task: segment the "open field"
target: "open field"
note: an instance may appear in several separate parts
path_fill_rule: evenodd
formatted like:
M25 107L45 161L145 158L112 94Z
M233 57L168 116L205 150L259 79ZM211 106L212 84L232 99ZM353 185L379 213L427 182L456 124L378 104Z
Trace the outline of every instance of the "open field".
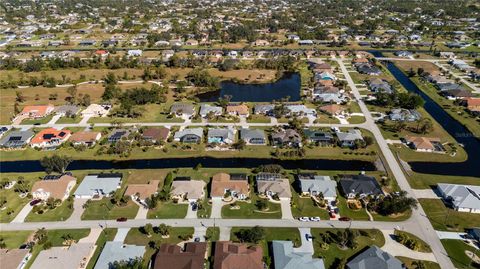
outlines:
M480 214L468 213L463 212L459 212L445 206L441 199L419 199L419 201L427 215L433 227L437 230L452 231L456 231L463 232L466 228L477 227L480 222Z
M475 177L454 176L436 175L425 174L413 172L409 172L407 178L412 188L417 189L427 189L432 187L439 183L463 184L472 185L480 185L480 181L479 178Z

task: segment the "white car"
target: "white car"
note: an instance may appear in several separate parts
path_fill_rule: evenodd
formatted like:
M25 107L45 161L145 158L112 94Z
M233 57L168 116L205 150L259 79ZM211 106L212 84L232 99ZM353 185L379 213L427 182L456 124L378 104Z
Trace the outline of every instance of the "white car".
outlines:
M320 217L310 217L310 221L317 222L319 222L320 221Z
M300 216L299 221L304 222L308 222L309 220L309 218L307 217L301 217Z

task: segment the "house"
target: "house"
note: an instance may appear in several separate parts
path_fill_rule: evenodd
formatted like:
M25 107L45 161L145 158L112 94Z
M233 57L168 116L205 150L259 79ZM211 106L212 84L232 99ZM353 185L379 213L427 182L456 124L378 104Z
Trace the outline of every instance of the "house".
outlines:
M69 196L71 191L76 184L76 178L67 174L65 174L58 178L56 176L52 179L45 179L38 181L34 183L31 190L33 199L40 199L45 201L49 198L58 199L63 201Z
M464 98L462 102L464 106L466 106L469 111L475 114L480 114L480 98L468 97L470 98Z
M274 145L279 146L301 147L302 143L302 137L296 130L292 129L280 129L280 130L273 133L272 136L272 141Z
M283 177L279 174L263 173L259 173L256 177L256 184L258 193L263 194L271 198L275 196L282 198L291 198L292 195L289 181L287 178Z
M75 105L61 105L63 106L58 106L54 108L53 113L55 113L57 115L71 117L77 115L80 111L80 107L79 107Z
M173 50L163 50L161 53L163 61L168 61L175 53L175 51ZM167 45L168 47L168 43L167 41Z
M82 181L76 190L74 194L75 198L90 199L96 197L100 197L104 196L109 197L110 193L114 192L121 187L122 178L122 174L118 173L106 173L102 174L95 174L87 175Z
M156 128L151 127L144 130L142 134L143 139L154 143L158 143L167 140L169 135L170 130L169 129L164 127Z
M0 249L0 263L2 266L2 268L11 269L21 269L25 267L28 261L31 256L29 249Z
M330 80L332 81L337 80L336 76L330 72L326 71L322 71L324 72L316 72L314 76L314 79L317 80Z
M172 183L170 194L172 198L185 199L192 200L196 201L203 198L205 194L205 189L206 185L205 181L201 180L190 180L190 178L176 178Z
M335 201L337 196L336 188L337 186L337 182L333 180L328 176L321 176L313 174L298 174L298 181L299 189L302 195L317 196L321 193L323 195L324 199L330 202Z
M228 193L233 197L238 199L243 200L247 198L249 194L249 186L247 178L240 178L232 177L232 175L225 173L219 173L212 176L211 188L211 192L210 194L212 198L222 198Z
M316 145L328 146L333 144L334 140L333 136L329 133L318 130L308 129L304 129L304 135L307 141L308 142L318 144Z
M109 143L115 143L122 140L127 141L128 141L129 136L131 133L131 131L130 130L122 129L115 129L117 130L113 130L109 137L107 139Z
M373 268L378 269L403 269L405 268L402 262L388 253L382 250L376 246L370 246L370 247L358 255L346 264L346 269L369 269Z
M82 40L78 42L78 45L81 46L93 46L97 43L96 42L95 40Z
M270 42L266 40L260 39L258 39L250 44L253 46L269 46L270 44Z
M60 145L64 142L68 140L71 135L71 131L69 130L58 130L54 128L48 128L42 130L33 137L30 142L31 147L36 148L54 148Z
M300 45L314 45L314 42L311 40L299 40L298 43Z
M313 91L312 97L316 100L323 101L321 102L328 103L334 103L338 104L343 102L345 99L342 95L339 88L338 87L330 86L322 86L318 87L315 87Z
M325 266L323 260L319 258L312 258L313 253L308 253L296 251L293 247L293 243L290 241L277 241L272 241L273 256L274 268L277 269L325 269Z
M53 247L49 249L43 250L38 254L30 268L35 269L43 269L47 268L52 269L75 268L85 268L89 261L95 250L95 245L92 243L75 243L68 247Z
M30 143L31 139L34 135L35 134L33 131L29 130L24 130L26 131L12 131L1 138L0 142L0 146L3 148L21 148Z
M266 144L266 140L264 131L260 129L254 129L242 128L240 131L240 139L244 140L247 145L264 145Z
M300 39L301 38L297 35L293 34L290 34L286 37L290 40L299 41Z
M203 118L208 118L206 117L211 115L215 116L219 116L222 115L223 111L223 108L218 106L214 106L207 104L203 104L200 106L200 110L199 115Z
M142 50L138 50L138 49L136 50L129 50L127 51L127 55L131 57L138 57L142 55Z
M273 115L273 111L275 107L273 104L257 104L259 105L255 105L254 109L254 113L257 114L261 114L269 116Z
M200 128L188 128L181 131L176 132L174 135L174 141L185 143L201 143L201 142L203 138L203 128L199 127Z
M356 129L350 129L346 132L338 131L336 131L337 139L338 137L338 142L341 147L351 147L349 148L355 147L357 141L363 141L363 138L360 130Z
M359 64L361 65L357 65L357 71L360 73L370 75L379 75L382 73L380 69L377 67L370 64Z
M247 244L234 243L226 241L217 241L215 245L214 260L213 269L235 269L239 268L246 269L264 269L263 256L263 249L257 246L248 247Z
M232 128L209 128L208 131L207 135L207 139L208 143L219 144L230 144L234 143L236 130Z
M142 258L145 252L145 246L140 246L123 244L123 242L107 241L104 246L100 255L95 265L94 269L111 269L111 264L117 261L131 261L138 258Z
M431 138L424 137L410 136L405 137L405 138L409 146L414 149L418 151L425 152L444 152L444 149L440 142L440 138L433 137Z
M90 104L88 107L81 112L82 117L106 117L108 114L111 108L111 105L104 105L94 104Z
M343 114L344 110L345 112L345 107L342 106L337 104L330 104L326 105L319 107L319 110L326 113L330 115L334 115L335 116Z
M160 180L152 180L145 184L128 184L124 194L142 202L144 202L146 198L148 198L155 194L157 194L157 191L159 186Z
M100 56L103 58L108 56L109 55L109 51L105 50L96 50L94 53L95 55Z
M408 51L397 51L393 53L395 54L393 55L399 56L397 57L402 57L406 58L414 56L413 55L413 53Z
M449 184L439 183L437 186L437 190L444 200L449 204L457 211L461 212L476 213L480 213L480 186L467 185Z
M371 195L376 196L384 194L377 180L373 177L361 174L359 175L341 175L339 182L341 190L345 197L349 199L353 199L358 196L361 198Z
M247 117L249 114L249 109L247 105L243 104L229 104L226 108L227 113L231 115L239 116L243 116Z
M71 135L70 139L68 140L75 146L84 145L88 147L94 146L95 145L97 141L99 141L101 137L101 133L99 132L84 131L80 131Z
M203 242L189 242L185 244L183 249L180 246L172 244L162 244L159 249L155 257L154 262L152 269L205 269L205 260L207 248L207 243Z
M17 115L13 121L16 122L20 117L22 120L27 118L32 119L36 119L45 117L52 113L54 109L54 105L48 104L50 105L31 105L25 106L21 112Z
M461 99L472 97L474 96L471 92L463 88L458 88L456 89L443 90L439 93L441 94L444 96L445 96L450 99L456 100Z
M406 109L398 108L396 109L392 109L389 115L388 115L390 120L395 121L413 122L421 119L421 115L420 114L417 110L413 109Z
M312 116L312 117L316 116L316 110L313 108L308 108L304 105L287 105L286 108L289 112L288 114L292 116Z
M378 78L373 78L369 80L368 84L371 91L375 93L380 92L391 94L393 93L393 89L390 84L386 81Z
M191 118L195 113L194 107L192 104L186 103L175 103L171 106L170 113L178 117L185 118Z
M454 82L448 81L450 82L442 83L437 83L436 86L441 92L445 91L456 90L466 90L461 85Z

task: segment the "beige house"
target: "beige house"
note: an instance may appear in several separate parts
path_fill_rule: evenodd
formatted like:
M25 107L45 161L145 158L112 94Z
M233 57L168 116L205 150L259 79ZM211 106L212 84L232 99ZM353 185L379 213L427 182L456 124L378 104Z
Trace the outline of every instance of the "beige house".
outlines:
M184 199L193 200L197 200L203 198L205 194L204 190L206 185L205 181L199 180L175 180L172 184L171 193L170 193L172 198Z
M65 200L69 196L71 191L76 183L76 178L72 176L68 175L63 175L57 179L42 180L35 182L32 188L32 195L34 199L46 200L51 197L55 199Z
M156 194L159 186L160 180L153 180L146 184L129 184L125 192L125 195L132 196L130 197L136 198L142 201L149 197L153 194Z
M292 195L289 180L285 178L277 178L279 179L269 180L257 180L257 189L258 193L264 194L270 197L277 195L280 198L291 198Z

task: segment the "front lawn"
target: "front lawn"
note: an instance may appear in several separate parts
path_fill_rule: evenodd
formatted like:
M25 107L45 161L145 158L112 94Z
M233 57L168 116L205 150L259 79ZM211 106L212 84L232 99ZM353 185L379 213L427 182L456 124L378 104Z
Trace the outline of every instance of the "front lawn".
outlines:
M473 266L471 262L471 258L465 253L465 251L476 252L478 256L478 250L466 244L462 240L448 239L443 239L441 241L449 257L457 269L458 268L479 268Z
M68 219L71 215L73 212L73 198L70 198L63 201L61 205L52 210L48 210L42 213L43 214L34 213L33 210L28 214L25 220L27 222L32 222L55 221L64 221Z
M32 232L33 231L1 231L0 234L0 241L3 241L5 244L7 249L14 249L19 248L22 244L26 243L26 241Z
M408 240L409 239L414 241L416 245L416 251L430 253L432 252L430 246L425 242L421 239L416 236L415 235L405 231L395 230L395 236L400 236Z
M247 122L250 123L270 123L271 121L270 117L268 117L264 115L256 114L252 114L247 118Z
M463 232L466 228L477 227L480 222L480 214L468 213L463 212L459 212L445 206L441 199L418 199L431 223L435 230L452 231L456 231Z
M94 201L92 200L86 204L88 205L81 217L82 220L92 220L115 219L123 217L129 219L134 219L136 215L139 208L137 204L130 200L128 200L127 204L123 206L113 205L109 202L111 201L107 198L102 198L104 199Z
M231 205L226 205L222 207L222 218L233 219L240 219L244 218L249 219L280 219L282 215L280 203L273 203L269 201L267 203L267 210L262 211L258 209L255 205L256 201L262 199L254 194L251 194L251 199L249 202L245 201L238 201L234 203L238 206L238 209L231 209Z
M173 203L172 201L163 202L159 201L157 207L154 209L150 209L147 214L147 218L152 219L180 219L185 218L188 208L188 204L184 203L180 204Z
M356 254L362 252L366 248L375 245L381 247L385 244L385 240L382 233L378 230L370 229L372 230L363 230L361 234L356 238L357 246L355 249L348 248L344 249L341 248L335 243L328 244L326 249L321 247L320 234L330 232L335 234L339 231L343 231L343 229L317 228L314 228L310 231L312 231L314 250L314 256L323 258L325 266L325 268L329 268L334 263L335 259L345 259L347 260Z
M340 211L340 213L339 213L341 217L347 217L353 220L369 220L369 218L365 208L358 209L358 210L348 208L347 201L344 197L340 196L337 196L338 203L337 204Z
M292 212L294 218L305 217L314 217L319 216L321 220L330 220L329 215L326 208L320 208L315 205L313 200L309 197L300 197L297 193L292 193L292 201L293 203L291 208Z

